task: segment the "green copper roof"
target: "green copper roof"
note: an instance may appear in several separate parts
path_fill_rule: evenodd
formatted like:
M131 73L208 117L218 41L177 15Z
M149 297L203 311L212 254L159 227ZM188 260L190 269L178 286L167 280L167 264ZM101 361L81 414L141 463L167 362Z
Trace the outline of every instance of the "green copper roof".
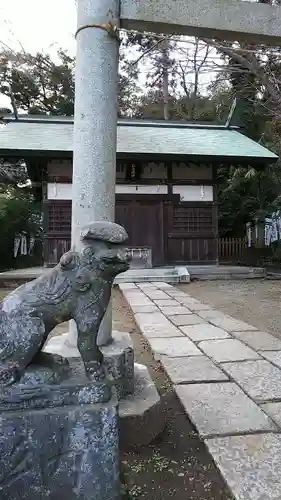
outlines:
M277 161L277 156L267 149L238 132L236 129L226 128L222 126L194 125L167 124L143 122L125 120L118 123L117 136L117 154L147 154L160 156L169 155L175 155L195 157L204 157L243 159L259 159L263 161ZM69 119L46 119L32 119L28 120L11 121L0 127L0 156L6 154L15 154L19 155L24 152L34 152L71 153L73 148L73 121Z

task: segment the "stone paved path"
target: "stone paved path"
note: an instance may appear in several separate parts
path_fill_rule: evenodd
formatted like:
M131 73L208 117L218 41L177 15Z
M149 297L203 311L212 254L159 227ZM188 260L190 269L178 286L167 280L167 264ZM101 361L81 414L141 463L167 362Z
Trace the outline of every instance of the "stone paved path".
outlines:
M237 500L281 500L281 341L249 324L221 312L166 283L128 283L119 285L133 312L140 330L150 345L155 358L161 361L185 410L212 453L214 459Z

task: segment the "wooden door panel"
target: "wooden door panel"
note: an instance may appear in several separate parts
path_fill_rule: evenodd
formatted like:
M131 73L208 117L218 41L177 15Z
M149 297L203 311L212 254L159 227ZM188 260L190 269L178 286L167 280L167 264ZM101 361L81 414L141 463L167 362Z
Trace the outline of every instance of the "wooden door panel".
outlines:
M116 222L125 227L129 236L129 246L138 247L149 246L152 250L152 260L154 266L164 265L163 230L163 205L162 201L156 201L144 200L140 201L136 200L123 200L118 202L117 199L116 206Z

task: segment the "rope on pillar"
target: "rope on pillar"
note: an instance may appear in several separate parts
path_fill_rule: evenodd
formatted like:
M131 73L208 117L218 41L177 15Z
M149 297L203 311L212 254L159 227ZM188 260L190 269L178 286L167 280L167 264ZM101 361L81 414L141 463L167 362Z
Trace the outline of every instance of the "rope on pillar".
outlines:
M85 29L90 28L102 29L103 30L107 32L110 36L114 38L120 43L120 39L118 27L110 23L105 23L107 24L90 24L84 25L78 28L75 34L75 38L77 38L78 33Z

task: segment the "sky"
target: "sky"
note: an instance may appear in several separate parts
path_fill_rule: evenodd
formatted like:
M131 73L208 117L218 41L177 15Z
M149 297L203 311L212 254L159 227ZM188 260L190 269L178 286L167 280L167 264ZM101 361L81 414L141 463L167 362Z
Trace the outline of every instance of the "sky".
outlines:
M75 0L49 0L45 2L38 0L0 0L0 41L10 47L16 50L21 50L21 46L27 51L31 53L41 51L52 53L61 47L69 51L70 53L75 54L75 43L74 36L76 25L76 11ZM9 104L9 99L0 95L0 107Z
M49 0L46 2L38 0L0 0L0 44L17 51L24 50L31 53L42 52L47 52L55 55L58 49L62 48L67 51L72 55L75 55L76 41L75 43L74 34L76 30L76 7L75 0ZM144 58L141 64L142 68L139 84L145 89L146 83L146 75L149 69ZM207 71L209 74L200 76L202 85L207 87L211 80L216 77ZM10 107L10 99L0 94L0 107ZM174 57L180 57L177 53ZM138 58L133 55L133 59Z
M71 51L75 51L75 45L74 36L76 25L76 11L75 0L49 0L45 2L38 0L1 0L0 5L0 34L1 40L16 47L20 48L20 44L28 51L49 50L56 44L65 48Z

